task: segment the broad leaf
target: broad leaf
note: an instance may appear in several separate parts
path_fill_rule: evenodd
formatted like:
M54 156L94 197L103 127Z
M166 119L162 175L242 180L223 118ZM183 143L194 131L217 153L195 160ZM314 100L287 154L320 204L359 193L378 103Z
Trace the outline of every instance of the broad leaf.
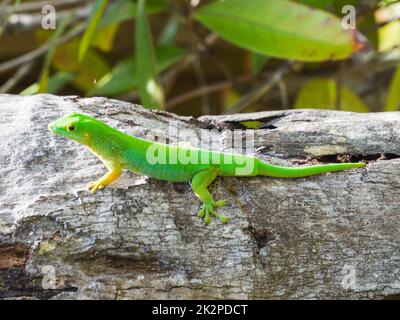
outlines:
M195 15L198 20L223 38L241 47L273 57L306 61L319 61L345 59L366 45L357 40L355 31L343 29L339 18L327 12L286 0L254 0L248 1L236 0L214 2L199 9Z
M296 2L316 8L325 10L329 8L328 7L333 5L334 0L295 0Z
M384 109L386 111L395 111L399 110L400 106L400 65L399 65L394 75L390 85L387 101L386 105Z
M76 76L76 75L72 73L64 72L58 72L49 77L48 84L47 93L56 94ZM40 87L39 83L34 83L22 91L22 92L19 94L24 96L31 95L39 93L39 87Z
M113 24L118 24L136 17L137 11L137 1L117 0L110 5L101 20L99 24L100 28ZM168 0L147 0L146 5L146 14L152 14L157 13L168 9Z
M400 45L400 21L396 20L388 23L380 28L379 29L378 33L379 41L379 51L382 52L386 52Z
M295 109L305 109L310 108L335 110L337 99L336 82L331 79L314 79L305 84L298 95L295 105ZM342 86L341 91L341 97L340 110L358 112L369 112L368 108L358 96L352 90L345 86Z
M58 40L64 32L65 29L70 21L71 17L69 15L62 19L60 24L49 40L50 45L46 54L42 68L39 78L39 93L44 93L48 92L48 84L50 71L50 67L56 47L56 44Z
M107 4L108 0L95 0L89 22L88 26L81 40L79 48L79 61L82 61L88 49L99 22L102 16Z
M91 44L94 47L98 48L104 52L108 52L112 51L115 36L118 30L119 25L117 24L112 24L100 29L98 28L92 39Z
M77 56L79 44L78 39L77 39L60 46L58 46L53 59L52 65L56 70L70 72L78 75L73 80L73 84L79 89L85 92L87 92L93 89L95 82L109 72L110 68L104 58L93 49L89 48L82 62L79 62Z
M97 82L95 88L88 95L98 95L111 96L128 92L136 89L138 85L138 81L136 69L136 60L134 55L131 55L118 63L111 72L106 74L102 79ZM157 71L160 72L164 70L180 60L184 56L185 52L183 49L175 46L162 46L156 48Z
M157 69L156 57L155 57L153 40L149 24L145 10L145 0L139 0L137 6L137 12L135 36L135 46L136 68L138 78L139 96L142 104L148 108L164 108L164 92L159 79Z

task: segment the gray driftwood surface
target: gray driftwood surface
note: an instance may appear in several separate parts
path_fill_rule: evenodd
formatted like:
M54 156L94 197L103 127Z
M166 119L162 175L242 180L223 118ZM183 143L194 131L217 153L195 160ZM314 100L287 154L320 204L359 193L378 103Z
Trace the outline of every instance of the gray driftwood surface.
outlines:
M103 98L60 97L49 95L27 97L0 95L0 298L104 299L152 298L297 299L359 298L376 299L395 296L400 293L400 113L380 113L362 114L317 110L293 110L224 116L182 117L167 113L150 111L136 105ZM228 205L218 210L232 219L227 225L214 220L207 227L196 215L200 204L187 184L177 184L149 179L127 172L116 183L92 196L87 192L87 183L106 173L103 164L84 147L51 134L47 130L48 122L73 111L91 114L126 132L150 139L162 139L168 136L168 123L175 122L182 132L197 136L201 130L223 151L227 145L228 130L243 128L243 121L259 121L262 128L253 131L259 158L278 164L294 165L333 161L340 155L339 159L368 160L367 168L298 179L248 178L219 178L211 187L215 199L228 199ZM169 143L176 143L177 138L169 137Z

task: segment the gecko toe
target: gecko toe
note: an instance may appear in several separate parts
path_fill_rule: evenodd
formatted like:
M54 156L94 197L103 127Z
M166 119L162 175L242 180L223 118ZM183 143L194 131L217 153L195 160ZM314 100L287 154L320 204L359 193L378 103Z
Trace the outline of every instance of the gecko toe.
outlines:
M88 187L91 194L95 194L97 191L98 190L104 189L105 186L104 185L97 182L91 182Z
M229 218L225 216L223 216L219 214L215 211L214 210L210 210L213 215L217 218L223 223L224 223L228 222Z
M226 200L220 200L216 202L215 201L214 206L219 207L225 206L227 202Z
M198 211L197 216L201 218L203 218L205 216L205 212L204 209L202 209Z
M211 221L211 218L209 213L210 212L206 211L204 221L204 222L207 226Z

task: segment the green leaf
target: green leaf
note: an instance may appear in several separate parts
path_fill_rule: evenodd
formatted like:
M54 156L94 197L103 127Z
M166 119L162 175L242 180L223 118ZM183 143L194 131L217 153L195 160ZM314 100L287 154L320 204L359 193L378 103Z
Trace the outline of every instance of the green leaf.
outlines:
M181 25L181 19L179 15L175 14L173 14L165 26L157 41L158 45L169 45L174 43L180 27Z
M324 10L328 9L329 8L327 7L332 5L334 0L296 0L296 2L309 6L320 9Z
M66 85L76 76L74 73L64 72L58 72L49 78L48 83L48 87L47 92L52 94L56 94ZM39 93L39 83L35 83L23 90L23 91L19 94L24 96L28 95L31 95Z
M96 50L89 48L82 62L78 61L79 39L75 39L67 43L57 47L52 63L52 65L56 70L70 72L78 75L73 80L73 84L79 89L85 92L92 90L96 81L101 78L110 71L110 67L101 55L96 52Z
M363 35L367 37L370 47L374 49L374 50L378 50L378 33L379 29L377 27L377 22L375 16L375 12L371 10L371 11L364 14L357 21L357 29L363 33Z
M106 12L102 18L99 24L100 28L113 24L118 24L136 17L137 9L137 2L124 0L119 0L112 3L108 8ZM146 14L153 14L161 12L168 9L169 4L168 0L148 0L146 4Z
M139 0L137 7L137 14L135 35L136 35L135 47L136 67L139 90L139 96L142 104L148 108L158 108L163 109L165 104L164 99L164 92L158 76L156 59L154 51L153 39L145 10L145 0Z
M1 18L0 22L0 37L1 37L8 22L12 14L16 11L20 4L21 0L14 0L13 4L11 5L6 6L4 11L0 13Z
M325 109L335 110L336 106L337 97L336 86L336 81L331 79L313 79L304 85L297 97L295 105L295 109L306 109L310 108ZM358 96L352 90L345 86L342 86L341 91L341 101L340 110L358 112L369 112L368 108Z
M117 24L112 24L100 29L98 28L96 33L95 33L91 42L91 46L98 48L104 52L109 52L112 50L115 36L118 30L119 25Z
M391 82L390 86L386 105L384 109L384 111L395 111L399 110L400 106L400 66L399 64Z
M82 61L86 53L95 32L98 24L102 16L107 4L108 0L95 0L95 2L93 6L90 18L89 24L84 34L80 43L78 57L79 57L79 61Z
M342 10L344 6L348 5L352 6L356 8L360 5L361 0L333 0L332 3L336 10L336 13L343 16ZM361 14L360 15L361 17Z
M260 129L260 128L263 123L259 121L253 120L255 121L243 121L239 123L241 124L247 128L248 129L252 129L257 130L255 129Z
M386 52L400 45L400 23L399 19L394 21L390 22L380 28L379 29L378 33L379 43L379 51L382 52Z
M364 44L356 40L355 31L343 29L339 18L329 13L287 0L253 0L249 1L237 0L218 1L202 7L195 13L195 17L205 25L223 38L241 47L263 54L274 57L304 61L314 61L337 60L347 58L364 46Z
M76 75L75 73L67 72L58 72L56 73L50 77L48 89L49 93L55 94L59 92L63 87L69 83L74 79Z
M177 62L185 55L186 51L183 49L179 47L172 45L166 45L162 46L156 47L155 52L156 55L157 69L160 72L166 69Z
M39 83L35 82L37 83L34 83L20 92L20 95L25 96L33 95L38 93L39 91Z
M92 95L111 96L128 92L136 89L138 85L138 81L136 69L136 60L134 54L120 61L112 70L112 71L108 73L101 79L97 82L95 88L88 95ZM166 69L180 60L185 55L185 51L177 46L166 46L156 47L155 51L157 64L157 71L160 72Z
M58 40L64 32L71 19L69 15L62 19L59 26L56 30L52 36L49 41L49 48L46 54L42 68L39 78L39 93L44 93L48 92L48 85L50 69L51 62L53 58L56 47L56 44Z

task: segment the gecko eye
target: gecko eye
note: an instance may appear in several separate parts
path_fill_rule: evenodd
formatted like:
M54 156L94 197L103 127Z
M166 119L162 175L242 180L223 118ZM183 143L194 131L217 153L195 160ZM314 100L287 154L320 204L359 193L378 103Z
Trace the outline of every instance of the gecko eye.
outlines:
M70 132L75 130L75 126L74 125L70 125L67 127L67 131L71 131Z

